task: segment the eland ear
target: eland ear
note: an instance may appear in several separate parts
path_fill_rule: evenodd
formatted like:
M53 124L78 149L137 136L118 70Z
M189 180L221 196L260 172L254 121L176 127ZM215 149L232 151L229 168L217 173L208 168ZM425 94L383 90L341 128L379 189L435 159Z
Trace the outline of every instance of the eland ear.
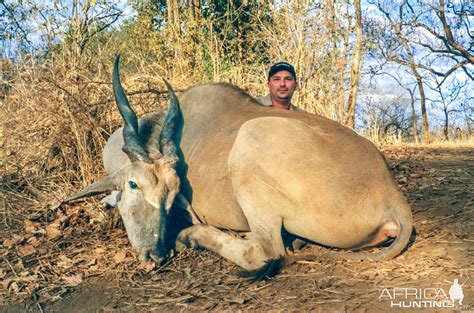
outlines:
M88 197L120 189L119 186L116 175L111 175L95 182L82 190L78 193L64 200L63 203L65 203L85 197Z

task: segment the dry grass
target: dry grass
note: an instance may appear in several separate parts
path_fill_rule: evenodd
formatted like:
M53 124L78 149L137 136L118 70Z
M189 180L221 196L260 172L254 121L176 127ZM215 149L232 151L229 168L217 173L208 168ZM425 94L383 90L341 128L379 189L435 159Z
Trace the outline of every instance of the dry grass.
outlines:
M381 134L381 130L376 127L364 131L363 136L373 142L378 148L392 146L396 147L400 146L421 147L445 148L468 147L474 147L474 136L468 133L467 131L463 132L456 137L446 140L443 133L430 133L430 142L422 142L416 143L412 140L409 140L400 133L389 132L385 134Z
M76 49L73 43L84 37L82 33L71 33L60 49L52 50L48 58L40 62L27 55L14 64L2 64L9 77L8 86L12 92L2 99L2 157L1 161L2 179L1 192L6 201L1 213L4 227L10 229L19 222L17 217L35 210L46 199L59 199L104 175L100 162L103 147L110 134L122 123L113 101L110 80L110 74L115 53L122 51L122 81L139 116L166 104L160 93L162 86L161 76L167 77L177 91L206 80L232 82L246 89L253 95L266 94L266 73L270 63L285 59L295 64L298 69L299 80L304 81L295 101L310 111L330 116L335 106L328 101L336 94L340 100L344 90L330 87L341 81L349 51L338 51L336 46L330 49L321 36L314 37L316 33L332 34L317 22L326 16L323 11L315 10L312 18L308 11L312 8L293 1L284 6L272 8L273 22L265 21L264 10L256 11L250 18L260 31L247 32L246 38L224 39L213 28L217 22L226 34L236 21L225 17L218 19L199 17L199 21L185 23L186 29L179 33L167 28L163 34L157 33L146 16L120 33L105 34L82 50ZM342 64L328 63L324 70L317 65L317 75L313 72L314 64L325 62L333 52L339 54ZM265 52L244 50L245 45L265 47ZM233 44L241 50L229 52L226 48ZM312 86L320 86L318 93L311 92ZM306 19L295 19L294 14L306 16ZM312 33L307 28L315 28Z
M457 150L407 147L392 147L384 150L396 180L407 195L412 205L417 233L415 242L402 257L386 262L334 261L302 262L285 269L275 279L252 284L235 276L236 266L207 251L186 250L173 258L163 267L137 261L128 241L116 210L106 211L101 205L90 203L59 207L55 201L37 203L37 210L16 217L21 224L19 233L7 232L0 248L2 260L0 268L0 300L7 303L25 301L31 310L46 307L61 311L75 309L68 306L68 301L62 302L62 298L77 297L70 305L87 305L89 298L97 298L97 292L83 294L75 288L83 285L99 288L101 296L115 306L93 307L97 309L150 310L159 308L165 310L187 309L192 310L226 310L339 309L365 309L386 310L387 304L376 300L384 287L448 287L454 277L464 280L472 274L472 240L474 199L466 190L472 183L468 170L473 153L470 149ZM325 249L308 245L302 253L324 253ZM471 295L474 290L471 284L464 287L465 295Z
M465 138L449 140L449 141L442 139L440 139L440 137L433 139L432 142L428 143L417 144L411 143L405 143L405 145L412 147L420 147L443 148L474 148L474 136L473 136Z

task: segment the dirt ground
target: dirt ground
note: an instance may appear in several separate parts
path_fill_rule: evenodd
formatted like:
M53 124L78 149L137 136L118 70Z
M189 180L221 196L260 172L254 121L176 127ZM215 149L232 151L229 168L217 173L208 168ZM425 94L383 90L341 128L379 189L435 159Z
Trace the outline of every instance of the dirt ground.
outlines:
M207 251L187 250L176 256L165 267L155 268L150 263L140 264L136 260L127 240L126 235L115 214L111 214L101 223L92 223L98 210L96 204L93 209L81 207L80 203L72 207L46 211L42 216L31 216L24 224L23 234L5 234L0 254L3 258L0 268L0 312L28 311L39 312L141 311L238 310L317 310L351 311L356 310L377 312L390 310L403 311L396 305L408 305L442 303L454 280L458 278L464 293L463 306L428 309L432 311L474 310L474 257L474 148L428 148L400 147L383 149L396 180L412 205L416 235L412 244L403 255L386 262L356 261L332 261L302 262L289 266L273 279L252 283L234 275L238 268L225 260ZM314 246L306 246L299 253L324 253L325 249ZM393 288L398 288L393 300Z

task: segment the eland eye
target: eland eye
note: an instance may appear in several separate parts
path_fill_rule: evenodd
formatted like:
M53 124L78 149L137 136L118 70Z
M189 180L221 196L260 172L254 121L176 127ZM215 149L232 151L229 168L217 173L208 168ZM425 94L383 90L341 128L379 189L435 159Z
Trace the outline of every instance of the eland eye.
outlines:
M138 189L138 185L134 182L133 181L129 181L129 185L131 189Z

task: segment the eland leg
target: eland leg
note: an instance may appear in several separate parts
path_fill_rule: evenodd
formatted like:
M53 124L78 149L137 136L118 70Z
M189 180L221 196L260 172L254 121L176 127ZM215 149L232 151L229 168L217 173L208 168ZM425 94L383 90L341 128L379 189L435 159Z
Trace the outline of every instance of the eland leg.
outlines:
M179 233L177 240L177 247L202 247L218 254L248 271L256 270L265 267L268 261L279 259L281 256L285 255L285 250L281 236L281 220L270 223L268 220L261 223L252 223L255 224L265 225L265 227L257 227L252 230L247 239L238 238L216 228L212 226L204 224L197 224L185 229Z

